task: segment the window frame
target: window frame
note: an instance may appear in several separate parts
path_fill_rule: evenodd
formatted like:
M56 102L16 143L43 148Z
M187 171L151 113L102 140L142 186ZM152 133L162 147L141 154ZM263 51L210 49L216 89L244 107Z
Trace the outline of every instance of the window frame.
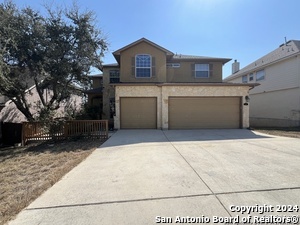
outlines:
M195 78L210 78L210 64L208 63L196 63L194 67L195 72L194 75L195 73ZM206 70L198 70L196 69L197 65L207 65L208 69ZM202 77L197 76L197 72L207 72L207 77L206 77L200 76Z
M152 56L149 54L136 54L135 57L135 77L138 78L148 78L148 79L152 77ZM150 61L149 62L149 67L137 66L137 57L139 57L140 56L149 56ZM145 69L149 69L149 76L138 76L137 69L142 69L140 68Z
M260 81L265 80L265 71L263 68L262 70L256 71L255 77L256 81ZM261 71L263 75L260 74L260 76L258 79L258 75Z
M254 81L254 73L249 73L249 82L252 81Z
M120 70L118 69L111 69L113 70L109 70L109 83L120 83ZM112 79L118 79L118 82L112 82ZM114 75L110 74L113 72L117 74L112 74Z
M248 83L248 75L243 75L242 78L242 83ZM245 78L247 79L244 79Z

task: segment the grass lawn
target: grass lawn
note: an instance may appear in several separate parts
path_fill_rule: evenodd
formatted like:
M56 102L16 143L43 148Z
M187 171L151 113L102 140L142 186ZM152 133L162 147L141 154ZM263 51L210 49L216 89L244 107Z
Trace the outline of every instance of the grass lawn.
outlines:
M1 225L14 218L17 214L45 191L59 180L68 172L87 157L94 150L103 143L99 140L78 140L76 141L70 141L48 142L37 144L31 144L23 148L18 148L0 149L0 223Z

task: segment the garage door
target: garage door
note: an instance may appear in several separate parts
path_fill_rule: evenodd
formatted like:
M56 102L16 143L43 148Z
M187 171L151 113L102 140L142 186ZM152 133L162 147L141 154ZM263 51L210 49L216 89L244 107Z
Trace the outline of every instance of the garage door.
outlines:
M157 99L153 97L124 97L120 98L120 121L121 129L156 129L157 125Z
M208 97L210 98L188 97L169 97L169 129L187 129L210 128L240 128L240 97L224 97L216 98Z

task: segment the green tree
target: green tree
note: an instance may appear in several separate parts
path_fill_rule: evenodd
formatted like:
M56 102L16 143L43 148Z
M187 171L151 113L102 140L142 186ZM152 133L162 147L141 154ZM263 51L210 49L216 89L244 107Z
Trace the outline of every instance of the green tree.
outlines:
M0 94L4 95L11 99L30 122L36 120L30 109L33 107L38 107L39 118L44 118L52 115L61 105L65 101L69 99L76 89L75 87L87 87L89 84L88 75L91 68L101 68L101 59L107 49L107 43L101 31L96 25L95 15L92 11L81 12L75 5L68 9L53 9L46 6L47 14L43 15L29 7L20 9L11 1L6 1L0 5ZM34 84L35 85L39 98L37 106L34 106L27 100L25 91ZM45 97L45 93L50 90L51 94Z

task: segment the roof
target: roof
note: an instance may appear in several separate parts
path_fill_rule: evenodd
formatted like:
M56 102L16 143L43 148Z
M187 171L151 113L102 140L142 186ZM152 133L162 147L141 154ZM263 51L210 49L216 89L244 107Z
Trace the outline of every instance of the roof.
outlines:
M145 42L163 51L167 53L167 55L174 55L174 53L168 50L145 38L142 38L130 44L123 47L124 48L119 49L114 52L113 51L113 55L120 55L120 52L132 47L133 46L134 46L140 43Z
M113 52L113 54L118 63L120 63L120 58L121 52L136 45L140 43L145 42L157 48L166 53L166 55L170 61L171 60L180 61L197 60L216 61L221 62L224 64L230 61L232 59L226 58L222 58L203 56L187 55L179 54L175 54L172 52L168 50L145 38L142 38L128 45ZM108 64L102 66L104 67L116 67L120 65L116 63L114 64Z
M99 77L103 77L103 74L97 74L93 75L89 75L90 78Z
M286 59L300 53L300 41L298 40L291 40L284 44L280 45L278 48L253 62L240 70L236 73L231 75L224 79L225 80L229 80L234 78L239 77L253 71L261 69L266 66Z
M220 61L224 63L222 64L224 64L230 61L232 59L228 58L219 58L215 57L201 56L190 55L176 54L177 55L173 55L172 59L177 60L203 60L216 61Z
M119 64L117 63L114 63L110 64L104 64L103 67L119 67Z

